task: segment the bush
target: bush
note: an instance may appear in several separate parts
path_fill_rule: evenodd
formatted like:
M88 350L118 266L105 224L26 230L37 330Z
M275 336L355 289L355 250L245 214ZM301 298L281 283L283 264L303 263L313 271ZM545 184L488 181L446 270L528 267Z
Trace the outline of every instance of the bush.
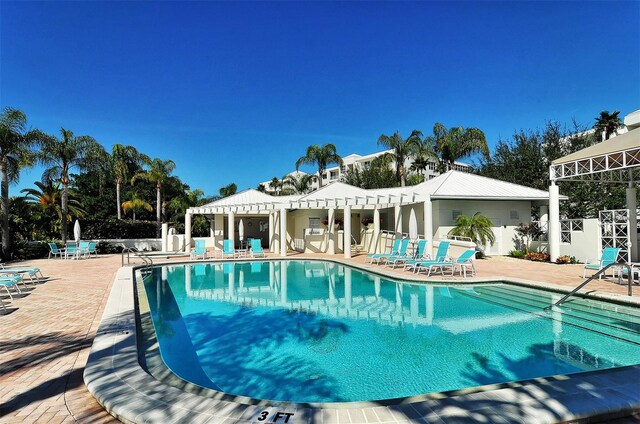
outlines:
M540 262L549 261L550 259L550 255L546 253L540 252L531 252L527 254L526 253L525 258L532 261L542 261Z
M109 242L103 241L97 242L96 249L98 253L99 254L106 254L121 253L123 249L123 247Z
M109 220L86 220L82 222L82 239L128 239L151 238L156 238L156 223L152 221L137 221L135 222L127 220L107 219Z
M509 252L509 256L516 258L521 259L525 257L525 252L521 250L513 250Z
M47 242L35 241L25 241L16 243L13 254L14 259L29 259L42 258L47 256L49 252L49 248Z
M578 262L574 256L573 256L564 255L557 258L556 261L557 264L574 264L578 263Z

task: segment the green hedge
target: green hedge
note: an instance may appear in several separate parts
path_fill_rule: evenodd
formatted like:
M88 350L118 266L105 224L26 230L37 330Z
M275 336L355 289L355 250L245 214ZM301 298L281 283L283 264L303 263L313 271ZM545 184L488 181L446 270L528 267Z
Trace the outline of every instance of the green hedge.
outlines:
M81 221L81 226L82 230L81 234L83 239L125 239L156 238L156 222L152 221L135 221L111 219L109 220L85 220Z

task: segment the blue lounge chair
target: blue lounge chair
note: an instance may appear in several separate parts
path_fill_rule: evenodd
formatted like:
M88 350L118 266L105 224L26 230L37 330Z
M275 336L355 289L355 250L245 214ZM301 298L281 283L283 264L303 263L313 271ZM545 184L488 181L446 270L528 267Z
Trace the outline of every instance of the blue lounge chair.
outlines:
M395 270L396 265L406 263L406 261L416 258L421 258L424 256L424 252L427 244L427 240L419 240L417 246L416 250L413 255L404 254L404 256L400 256L391 257L386 259L387 265L392 264Z
M97 247L97 243L95 242L89 242L89 244L88 251L89 255L94 254L97 256L98 256Z
M407 238L401 241L399 250L398 250L397 254L393 255L383 255L378 258L378 264L379 264L383 263L381 261L383 260L387 262L390 260L393 260L397 258L401 258L405 257L405 259L409 259L407 258L406 257L408 248L410 240Z
M467 274L467 267L471 267L471 276L474 276L477 272L473 260L476 254L476 249L467 249L454 261L445 261L441 263L430 265L430 267L439 267L444 275L445 268L451 268L451 275L454 275L456 269L460 266L460 271L462 275L466 278ZM428 274L429 276L430 270Z
M22 278L18 276L2 276L0 279L0 286L4 288L7 292L11 300L13 300L13 296L10 290L9 291L9 287L13 287L19 295L21 292L18 286L18 282L22 282Z
M391 249L389 252L380 254L368 254L366 258L365 257L365 262L366 264L366 259L369 259L369 263L371 263L378 262L380 257L382 257L386 255L397 255L399 251L401 242L401 239L397 238L395 238Z
M588 259L585 264L583 272L583 278L586 278L586 274L587 270L591 270L597 272L609 265L616 262L621 248L606 247L603 251L600 260L596 260ZM600 274L599 278L602 278L603 274Z
M67 243L64 249L65 255L65 259L68 259L70 255L73 258L77 258L80 252L79 247L75 242L71 242L73 243Z
M223 259L227 257L235 258L236 256L233 240L227 239L226 238L223 242L223 248L222 257Z
M405 262L405 269L414 269L414 272L418 272L420 267L426 265L443 262L447 259L448 254L448 250L450 246L450 241L440 241L434 258L425 257L421 259L409 260Z
M267 256L262 248L261 242L261 239L251 239L250 245L251 255L252 258L258 257L262 257L263 258Z
M193 249L191 249L190 255L190 259L195 259L201 257L203 258L201 259L206 259L206 253L205 240L195 240L195 245Z
M17 266L15 267L11 266L7 267L2 263L0 263L0 277L5 276L28 276L30 281L34 286L36 282L42 282L45 278L40 269L36 267L23 267ZM21 278L21 282L26 286L26 282Z
M48 255L48 259L50 259L52 254L54 257L59 256L61 259L63 254L65 254L65 250L63 249L58 248L57 244L53 242L49 242L48 245L50 249L50 251Z

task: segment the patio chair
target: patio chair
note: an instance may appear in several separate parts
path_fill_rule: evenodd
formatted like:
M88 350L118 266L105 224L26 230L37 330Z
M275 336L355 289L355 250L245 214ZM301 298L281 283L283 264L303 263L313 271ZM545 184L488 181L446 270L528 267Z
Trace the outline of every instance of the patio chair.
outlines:
M0 276L6 275L21 276L25 275L29 277L29 280L34 286L36 282L42 282L45 278L40 269L36 267L20 267L6 266L2 263L0 263ZM26 282L23 281L25 286L26 286Z
M194 248L191 249L190 255L190 259L196 259L200 257L202 257L202 259L206 259L206 253L205 240L195 240L195 244Z
M77 253L77 257L80 258L84 255L84 256L88 258L89 256L89 242L87 241L80 241L78 245Z
M62 249L58 248L57 244L53 242L49 242L48 244L50 251L48 255L48 259L50 259L52 254L54 257L58 256L62 259L62 255L66 252Z
M408 259L410 258L406 258L407 254L407 252L410 240L406 238L401 241L399 250L398 251L396 255L383 255L379 258L378 259L378 264L381 264L383 260L387 262L387 264L390 260L394 260L397 258L403 258Z
M397 265L406 263L406 261L416 258L423 257L425 249L427 242L426 240L419 240L417 246L416 250L413 255L405 254L404 256L400 256L390 257L386 259L387 265L388 266L392 263L394 270Z
M88 253L90 254L88 255L95 254L95 256L98 256L97 247L97 242L89 242Z
M65 259L69 259L69 255L70 256L74 259L78 257L79 252L79 248L77 244L74 242L70 242L72 243L67 243L64 250L65 254Z
M223 259L227 257L235 258L236 256L233 240L227 239L226 238L223 242L223 246L222 257Z
M466 278L467 274L467 267L471 267L471 276L474 276L477 272L473 260L476 254L476 249L467 249L454 261L444 261L444 262L432 265L430 266L439 267L444 275L444 268L452 268L451 275L454 275L456 269L460 266L460 271L462 275Z
M450 246L450 241L440 241L434 258L430 258L427 254L422 256L428 256L422 259L413 260L409 260L405 262L405 269L413 269L416 274L418 272L420 267L428 266L434 263L440 263L446 261L448 254L448 250Z
M396 255L398 254L401 242L401 239L397 238L394 241L390 251L386 253L378 254L368 254L366 258L365 259L365 264L367 259L369 259L369 263L371 263L378 262L380 257L387 255Z
M13 296L10 290L9 291L9 287L13 287L18 294L23 294L19 288L18 283L21 282L22 278L18 276L2 276L0 279L0 286L4 288L7 292L11 300L13 300Z
M583 274L583 278L586 278L586 274L587 270L591 270L597 272L609 265L616 262L618 255L620 251L620 248L607 247L603 251L600 260L588 259L585 263ZM604 273L599 275L599 279L601 279Z
M261 245L261 239L251 239L251 244L250 248L251 252L251 256L252 258L261 257L265 259L266 255Z

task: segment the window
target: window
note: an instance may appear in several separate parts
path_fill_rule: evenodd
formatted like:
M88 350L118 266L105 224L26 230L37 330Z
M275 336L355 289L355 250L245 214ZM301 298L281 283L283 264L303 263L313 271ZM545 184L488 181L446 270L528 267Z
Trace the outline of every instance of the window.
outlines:
M519 218L519 214L517 210L511 210L510 213L510 219L514 220L518 220Z
M455 221L459 215L460 216L462 214L460 210L452 210L452 219Z
M322 233L321 228L321 222L320 218L311 218L310 216L309 221L309 234L311 235L316 234L320 234Z

